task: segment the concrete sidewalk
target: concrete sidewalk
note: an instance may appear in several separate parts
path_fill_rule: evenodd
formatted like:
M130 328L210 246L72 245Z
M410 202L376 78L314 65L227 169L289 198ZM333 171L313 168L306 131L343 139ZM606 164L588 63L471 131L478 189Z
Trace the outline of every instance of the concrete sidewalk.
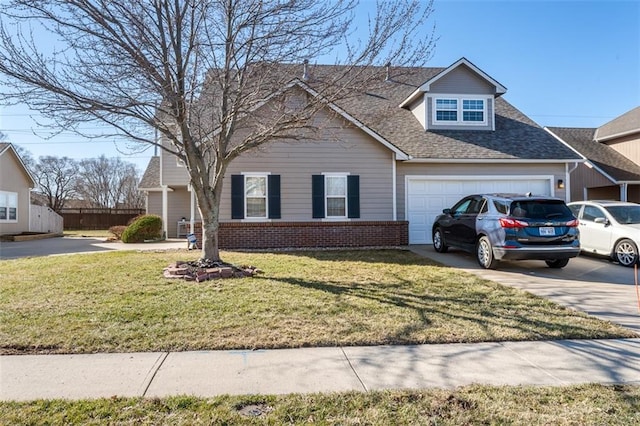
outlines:
M83 399L118 396L129 397L161 397L186 394L204 397L226 394L276 394L416 388L449 388L476 383L495 385L566 385L590 382L640 384L640 339L522 342L397 346L317 348L245 351L203 351L199 352L18 356L4 356L0 358L0 400L29 400L43 398Z

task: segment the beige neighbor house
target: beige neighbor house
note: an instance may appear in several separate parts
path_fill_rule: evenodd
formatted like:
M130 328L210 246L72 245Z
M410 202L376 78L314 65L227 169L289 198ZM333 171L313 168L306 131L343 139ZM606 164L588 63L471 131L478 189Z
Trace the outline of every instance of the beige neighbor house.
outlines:
M447 68L378 68L381 83L341 104L327 104L325 118L330 121L331 136L302 142L274 142L242 155L231 163L225 178L220 218L220 248L262 248L401 245L432 243L432 223L436 216L464 195L483 192L534 193L567 198L570 173L584 158L551 135L503 99L507 88L463 57ZM147 194L147 212L162 216L168 237L184 237L193 224L196 235L200 234L199 219L186 170L176 158L163 152L151 160L139 186ZM313 96L314 73L326 72L327 66L318 65L308 69L301 64L291 88Z
M27 169L13 146L9 143L0 143L0 235L13 234L17 234L30 231L30 190L35 187L35 181Z
M640 203L640 107L637 107L598 128L574 128L552 127L545 128L553 135L580 154L586 161L570 171L571 185L570 197L572 201L592 199L629 201Z

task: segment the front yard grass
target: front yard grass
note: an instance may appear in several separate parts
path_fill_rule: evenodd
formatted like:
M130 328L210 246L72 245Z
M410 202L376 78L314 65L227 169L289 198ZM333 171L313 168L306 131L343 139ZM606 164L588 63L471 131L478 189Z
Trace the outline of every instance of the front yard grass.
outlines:
M162 269L177 260L194 260L200 254L184 251L150 252L125 251L6 260L0 262L0 354L120 352L309 347L314 346L404 344L562 339L638 337L628 330L516 289L503 286L455 269L440 266L406 250L354 250L275 253L223 252L223 259L237 265L254 265L265 272L252 278L214 280L201 283L164 279Z
M40 425L46 418L46 424L177 425L243 424L248 425L276 424L281 425L311 424L334 425L560 425L629 425L640 424L640 386L621 386L585 385L562 387L496 387L473 385L452 391L435 389L339 393L323 394L268 396L224 396L207 399L186 396L160 399L118 398L78 401L64 401L0 402L0 416L7 424Z

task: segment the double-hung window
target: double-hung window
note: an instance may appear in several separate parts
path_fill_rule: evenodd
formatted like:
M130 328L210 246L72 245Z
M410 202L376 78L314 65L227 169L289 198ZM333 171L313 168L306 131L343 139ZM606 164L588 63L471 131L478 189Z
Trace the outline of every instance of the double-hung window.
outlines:
M327 175L329 176L325 176L325 187L326 217L329 218L347 218L347 175L337 176Z
M231 176L231 201L232 219L247 219L251 220L268 219L278 219L281 217L280 208L280 175L274 175L267 173L250 172Z
M267 207L268 203L267 194L267 175L245 175L245 214L245 218L267 218Z
M484 122L484 100L480 99L464 99L462 103L463 105L463 121L468 122Z
M458 103L457 99L436 99L436 121L449 121L458 122Z
M17 221L18 194L14 192L0 191L0 221Z
M313 218L337 219L360 218L359 183L359 176L346 173L324 173L321 175L316 175L312 176Z

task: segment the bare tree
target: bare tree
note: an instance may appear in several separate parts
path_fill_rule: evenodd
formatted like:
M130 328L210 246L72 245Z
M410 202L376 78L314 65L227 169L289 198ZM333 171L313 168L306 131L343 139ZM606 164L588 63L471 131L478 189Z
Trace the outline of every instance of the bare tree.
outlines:
M22 161L25 166L29 171L29 172L34 173L36 163L30 151L19 145L13 143L13 146L20 157ZM2 139L2 135L0 132L0 139Z
M243 153L272 140L292 140L311 137L318 127L311 118L329 102L365 87L372 74L367 69L372 65L423 65L432 53L434 34L424 25L432 12L432 0L391 0L368 4L371 10L364 28L355 27L354 13L359 10L354 0L53 0L7 0L2 7L0 27L0 73L8 90L4 99L24 102L68 131L89 120L109 124L114 129L113 136L158 146L185 161L203 223L202 257L219 261L218 239L219 209L224 175L229 163ZM315 60L332 53L336 58L334 65L344 65L315 84L304 104L293 104L289 95L295 88L310 82L294 78L282 64L299 64L308 59ZM33 36L33 30L47 29L55 43L49 52ZM153 137L155 129L167 143L161 143Z
M45 156L40 158L34 169L34 177L38 185L39 190L43 193L46 198L47 206L59 213L67 201L76 195L75 187L79 166L76 161L67 157L61 157Z
M141 206L141 196L137 189L138 175L134 164L125 162L118 158L108 158L103 155L98 158L80 160L80 169L76 183L76 189L79 196L85 200L89 201L93 207L114 208L122 206L137 208ZM133 196L133 192L138 192L137 196Z

